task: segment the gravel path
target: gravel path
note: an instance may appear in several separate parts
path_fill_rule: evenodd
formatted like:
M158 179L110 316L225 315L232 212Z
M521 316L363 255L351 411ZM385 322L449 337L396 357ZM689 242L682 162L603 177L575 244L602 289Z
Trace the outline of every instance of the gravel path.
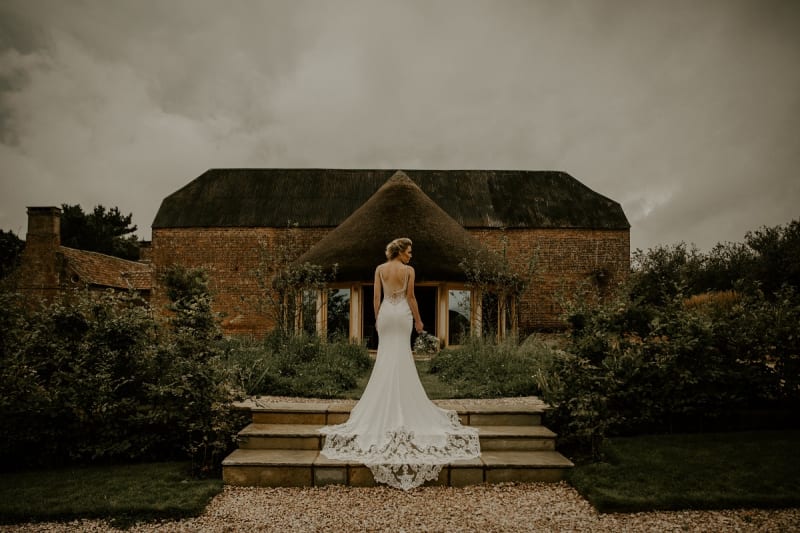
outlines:
M466 488L422 487L406 493L386 487L356 488L333 486L322 488L253 488L225 487L224 492L214 498L200 517L179 521L143 524L133 527L130 532L167 531L171 532L308 531L487 532L534 531L627 532L788 532L800 530L800 509L657 512L630 514L598 514L569 484L555 483L481 485ZM77 531L86 532L117 531L101 521L77 521L68 523L28 524L11 527L0 526L0 531L49 532Z

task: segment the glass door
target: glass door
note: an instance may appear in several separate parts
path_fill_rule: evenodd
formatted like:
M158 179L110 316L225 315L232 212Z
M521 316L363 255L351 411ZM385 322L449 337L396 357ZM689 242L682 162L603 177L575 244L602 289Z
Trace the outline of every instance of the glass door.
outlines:
M434 286L418 286L414 287L421 318L426 331L432 335L436 335L438 288ZM375 327L375 316L373 307L374 285L363 285L363 295L362 310L363 322L362 326L363 338L368 349L373 350L377 349L378 337ZM417 332L413 328L410 342L412 346L417 336Z

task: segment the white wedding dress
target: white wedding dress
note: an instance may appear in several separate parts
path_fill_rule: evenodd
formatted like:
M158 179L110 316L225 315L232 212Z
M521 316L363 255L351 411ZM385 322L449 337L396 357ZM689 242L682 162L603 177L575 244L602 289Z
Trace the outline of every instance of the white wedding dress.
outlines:
M406 295L408 276L407 272L405 286L383 298L376 323L379 339L376 361L368 383L360 400L354 407L347 422L321 428L320 432L326 436L321 453L328 458L365 464L372 471L375 481L405 490L416 487L429 480L437 479L443 466L455 460L475 458L481 455L477 428L462 426L455 411L448 411L437 406L429 400L417 373L410 346L410 337L413 319ZM381 274L381 281L385 290L386 285Z

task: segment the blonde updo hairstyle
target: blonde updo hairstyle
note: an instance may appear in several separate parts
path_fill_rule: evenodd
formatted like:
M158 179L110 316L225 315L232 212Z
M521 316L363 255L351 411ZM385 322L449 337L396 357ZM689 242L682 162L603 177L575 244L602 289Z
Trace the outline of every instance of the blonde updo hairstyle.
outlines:
M391 260L395 258L402 252L412 245L412 241L408 238L398 238L393 240L386 246L385 253L387 260Z

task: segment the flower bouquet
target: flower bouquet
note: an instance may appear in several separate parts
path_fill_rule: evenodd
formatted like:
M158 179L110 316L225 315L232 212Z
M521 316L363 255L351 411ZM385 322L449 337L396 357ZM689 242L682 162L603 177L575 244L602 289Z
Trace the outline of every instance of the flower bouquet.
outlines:
M440 350L440 339L423 330L417 337L414 343L413 348L414 353L421 355L434 355Z

